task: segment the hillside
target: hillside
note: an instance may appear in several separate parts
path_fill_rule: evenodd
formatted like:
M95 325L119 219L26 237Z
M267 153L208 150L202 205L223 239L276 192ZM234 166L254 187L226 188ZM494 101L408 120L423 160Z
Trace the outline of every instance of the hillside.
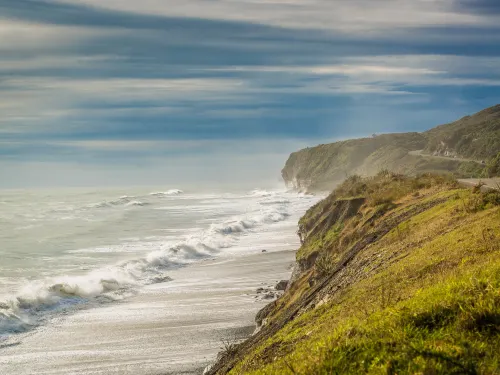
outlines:
M433 154L444 155L448 155L479 160L489 159L496 155L500 150L500 105L495 106L484 110L472 116L467 116L455 122L439 126L424 133L428 139L425 151Z
M372 176L383 169L411 175L430 172L443 173L451 173L457 177L464 178L491 176L491 172L485 172L485 165L500 153L500 104L452 123L440 126L423 133L386 134L367 138L349 140L307 148L291 154L282 171L283 178L289 187L302 191L327 191L350 175Z
M500 370L500 194L496 191L483 192L479 189L461 189L453 178L434 175L407 177L388 172L382 172L370 178L350 177L326 198L310 209L299 222L299 232L302 244L297 254L297 263L292 280L284 296L269 305L257 315L260 331L241 344L228 345L208 374L498 374Z

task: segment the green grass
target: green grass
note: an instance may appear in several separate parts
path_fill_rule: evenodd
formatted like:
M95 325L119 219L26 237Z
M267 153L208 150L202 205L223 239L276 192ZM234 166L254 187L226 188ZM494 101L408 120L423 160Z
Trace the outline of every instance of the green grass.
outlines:
M347 248L395 218L403 215L406 219L361 252L337 275L332 275L329 292L319 291L317 299L274 334L266 337L241 356L231 373L238 374L500 374L500 197L498 193L475 193L471 190L458 188L449 181L425 175L418 180L398 177L394 179L381 175L385 182L368 180L351 181L311 210L301 224L314 226L306 221L321 220L335 201L335 194L345 196L349 193L365 195L366 200L359 212L342 223L330 223L323 237L330 242L343 241L348 235ZM323 270L319 270L318 264L303 275L277 303L269 318L269 323L279 322L284 312L301 302L311 289L311 280L322 280L328 272L328 261L334 266L345 247L327 248L323 242L320 253ZM379 191L388 191L392 201L383 208L370 195ZM401 186L401 192L394 194L392 184ZM360 183L365 186L363 191L358 189Z
M330 338L331 347L327 347L319 364L306 370L309 374L358 374L362 373L387 374L415 373L430 374L491 374L500 372L500 264L496 263L483 270L475 270L459 277L453 277L432 287L427 288L411 299L373 314L365 321L351 320L339 325Z
M424 189L446 189L457 186L456 181L451 176L426 174L415 177L409 177L382 170L376 176L365 178L355 175L348 178L341 184L325 199L309 209L299 222L300 231L303 232L303 243L297 254L297 260L306 259L312 255L324 250L330 252L334 251L340 246L346 248L359 234L369 227L368 223L382 216L388 211L395 208L394 202L403 197ZM366 204L363 210L359 211L362 207L356 204L362 198ZM361 216L362 220L356 222L350 219L355 215ZM335 218L335 224L331 225L331 217ZM351 225L345 225L349 221Z

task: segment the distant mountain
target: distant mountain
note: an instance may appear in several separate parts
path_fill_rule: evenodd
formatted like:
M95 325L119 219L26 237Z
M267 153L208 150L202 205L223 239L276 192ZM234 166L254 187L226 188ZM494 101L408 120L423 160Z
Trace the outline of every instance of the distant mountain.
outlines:
M422 133L387 134L366 138L349 140L307 148L291 154L282 172L283 177L288 186L302 191L329 190L350 175L372 176L383 170L387 170L412 175L428 172L451 173L458 177L480 177L498 170L498 168L489 168L500 152L500 104L471 116L467 116L453 123L442 125Z

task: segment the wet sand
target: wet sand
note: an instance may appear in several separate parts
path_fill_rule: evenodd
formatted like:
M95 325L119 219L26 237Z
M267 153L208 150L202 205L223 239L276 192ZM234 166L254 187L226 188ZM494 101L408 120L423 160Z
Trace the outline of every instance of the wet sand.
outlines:
M256 299L256 288L274 286L277 281L289 278L291 271L290 266L294 259L295 251L282 251L263 253L257 251L253 254L232 258L205 261L170 272L173 281L148 287L138 295L124 301L81 311L61 318L27 335L19 337L0 350L0 375L61 374L128 374L132 375L155 374L201 374L204 367L214 360L223 345L222 339L238 340L253 332L255 313L269 302Z

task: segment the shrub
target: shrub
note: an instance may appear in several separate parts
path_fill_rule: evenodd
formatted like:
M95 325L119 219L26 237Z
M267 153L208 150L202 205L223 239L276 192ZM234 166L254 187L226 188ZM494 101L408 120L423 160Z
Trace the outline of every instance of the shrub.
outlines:
M332 253L327 251L323 251L318 257L315 262L315 267L316 271L320 277L322 277L330 274L334 271L336 263Z

